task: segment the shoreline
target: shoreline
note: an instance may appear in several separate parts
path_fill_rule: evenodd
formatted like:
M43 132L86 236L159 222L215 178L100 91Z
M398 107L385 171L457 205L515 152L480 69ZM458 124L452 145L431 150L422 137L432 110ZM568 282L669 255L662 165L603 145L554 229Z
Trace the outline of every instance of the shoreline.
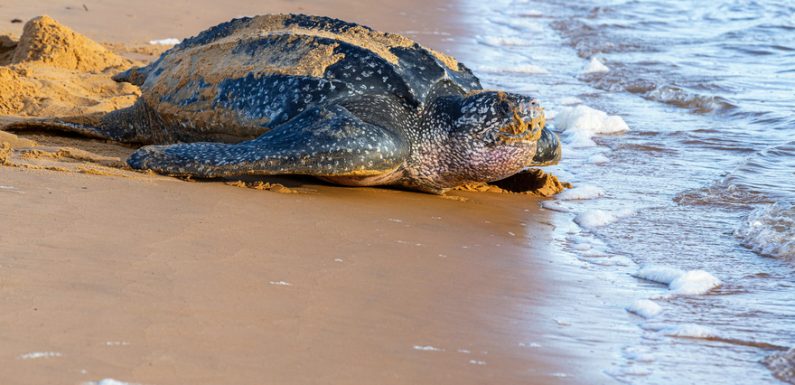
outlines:
M522 195L457 192L466 202L401 190L333 187L311 181L276 178L290 187L303 187L303 194L282 194L237 188L218 182L190 183L166 177L105 176L0 166L0 201L3 205L0 265L0 323L0 362L5 362L0 381L27 384L98 381L105 378L144 384L201 384L266 382L300 384L327 383L495 383L564 384L594 383L586 352L563 350L554 315L573 311L554 301L566 297L567 266L556 265L551 247L552 214L539 208L539 199ZM5 20L48 14L71 28L101 42L140 44L150 39L190 36L220 21L249 13L300 12L329 15L363 23L376 29L405 34L436 50L455 50L447 35L460 36L466 27L447 1L387 3L368 13L354 12L363 2L346 0L301 7L286 1L271 1L256 12L243 0L218 5L181 1L153 11L151 1L87 3L88 11L62 8L56 1L34 4L14 0L0 9L0 31L15 32ZM36 137L39 142L70 143L115 154L126 150L92 140ZM146 28L130 28L112 8L122 6L137 20L150 20ZM444 21L431 18L444 11Z

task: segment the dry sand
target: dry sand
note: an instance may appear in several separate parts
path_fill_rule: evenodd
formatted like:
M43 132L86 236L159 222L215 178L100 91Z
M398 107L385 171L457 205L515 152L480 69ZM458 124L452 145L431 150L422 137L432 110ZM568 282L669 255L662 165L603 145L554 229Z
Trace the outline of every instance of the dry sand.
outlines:
M141 384L514 384L587 383L588 365L573 353L556 348L550 309L567 297L550 266L550 223L534 198L522 195L455 192L452 199L396 190L332 187L301 179L252 180L231 184L253 188L237 188L221 183L193 183L118 169L120 163L132 148L94 140L24 132L18 137L0 132L0 141L12 144L0 150L0 246L0 384L75 384L109 377ZM342 17L393 32L441 30L454 34L463 33L450 4L440 1L370 3L345 0L301 4L291 1L86 1L85 5L53 0L35 2L11 0L0 5L0 32L22 33L21 26L8 21L48 14L133 60L145 59L152 50L132 48L150 39L187 36L236 15L297 11ZM130 63L109 53L91 74L101 83L110 70ZM445 51L439 34L413 36L431 47ZM63 114L75 101L65 99L62 110L35 111L30 115ZM135 92L110 88L107 95L134 98ZM78 113L99 105L88 100Z

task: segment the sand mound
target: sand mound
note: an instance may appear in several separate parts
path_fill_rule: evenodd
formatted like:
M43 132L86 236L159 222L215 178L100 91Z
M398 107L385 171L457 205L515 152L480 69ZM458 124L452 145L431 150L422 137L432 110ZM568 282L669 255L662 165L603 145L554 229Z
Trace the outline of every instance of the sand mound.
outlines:
M105 112L131 105L140 94L138 88L126 83L117 83L110 79L112 75L132 66L132 62L115 54L102 46L60 24L45 15L27 22L23 34L18 41L12 36L0 36L0 115L23 117L63 117Z
M114 54L101 45L76 32L58 23L53 19L47 16L41 16L28 21L24 28L22 36L17 44L11 63L14 64L30 62L40 62L54 67L96 73L102 72L109 68L118 67L129 67L132 63Z

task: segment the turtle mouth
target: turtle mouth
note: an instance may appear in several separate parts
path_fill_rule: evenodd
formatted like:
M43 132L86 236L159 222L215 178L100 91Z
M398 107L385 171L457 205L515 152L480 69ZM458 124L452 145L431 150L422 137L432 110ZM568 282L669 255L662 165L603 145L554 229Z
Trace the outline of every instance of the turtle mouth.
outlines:
M542 107L527 103L523 103L513 111L513 118L511 123L501 128L498 136L499 140L505 143L526 142L534 142L540 140L545 124L545 116Z

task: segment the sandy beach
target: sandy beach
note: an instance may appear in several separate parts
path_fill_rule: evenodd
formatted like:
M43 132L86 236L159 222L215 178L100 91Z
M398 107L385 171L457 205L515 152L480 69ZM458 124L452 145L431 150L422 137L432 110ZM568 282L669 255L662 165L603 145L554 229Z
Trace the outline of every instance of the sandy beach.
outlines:
M315 193L281 194L232 187L217 183L189 183L171 180L147 180L3 169L3 183L16 188L4 193L2 285L2 377L5 384L71 383L108 377L148 384L339 383L573 383L571 378L555 378L554 373L572 372L564 354L546 346L545 327L552 317L544 311L555 287L545 278L546 218L527 197L469 193L470 201L461 202L399 191L311 186ZM58 358L19 359L29 352L58 352Z
M574 311L566 306L565 278L549 253L551 221L534 196L453 191L452 198L390 189L332 187L310 179L263 179L286 186L281 193L214 182L192 182L113 168L135 148L75 137L21 131L15 147L37 142L42 152L11 155L22 167L0 166L0 354L0 382L7 384L77 384L109 378L139 384L514 384L596 383L585 352L574 353L556 345L554 315ZM0 31L20 35L22 24L9 22L45 14L98 42L144 47L151 39L183 38L234 16L278 12L300 12L335 16L392 32L441 30L454 36L467 27L457 21L452 3L441 1L371 3L347 0L303 3L291 1L145 1L27 2L10 0L0 5ZM450 48L439 33L412 37L442 52ZM121 54L137 62L152 59L146 51L127 50ZM85 152L58 153L64 146Z

